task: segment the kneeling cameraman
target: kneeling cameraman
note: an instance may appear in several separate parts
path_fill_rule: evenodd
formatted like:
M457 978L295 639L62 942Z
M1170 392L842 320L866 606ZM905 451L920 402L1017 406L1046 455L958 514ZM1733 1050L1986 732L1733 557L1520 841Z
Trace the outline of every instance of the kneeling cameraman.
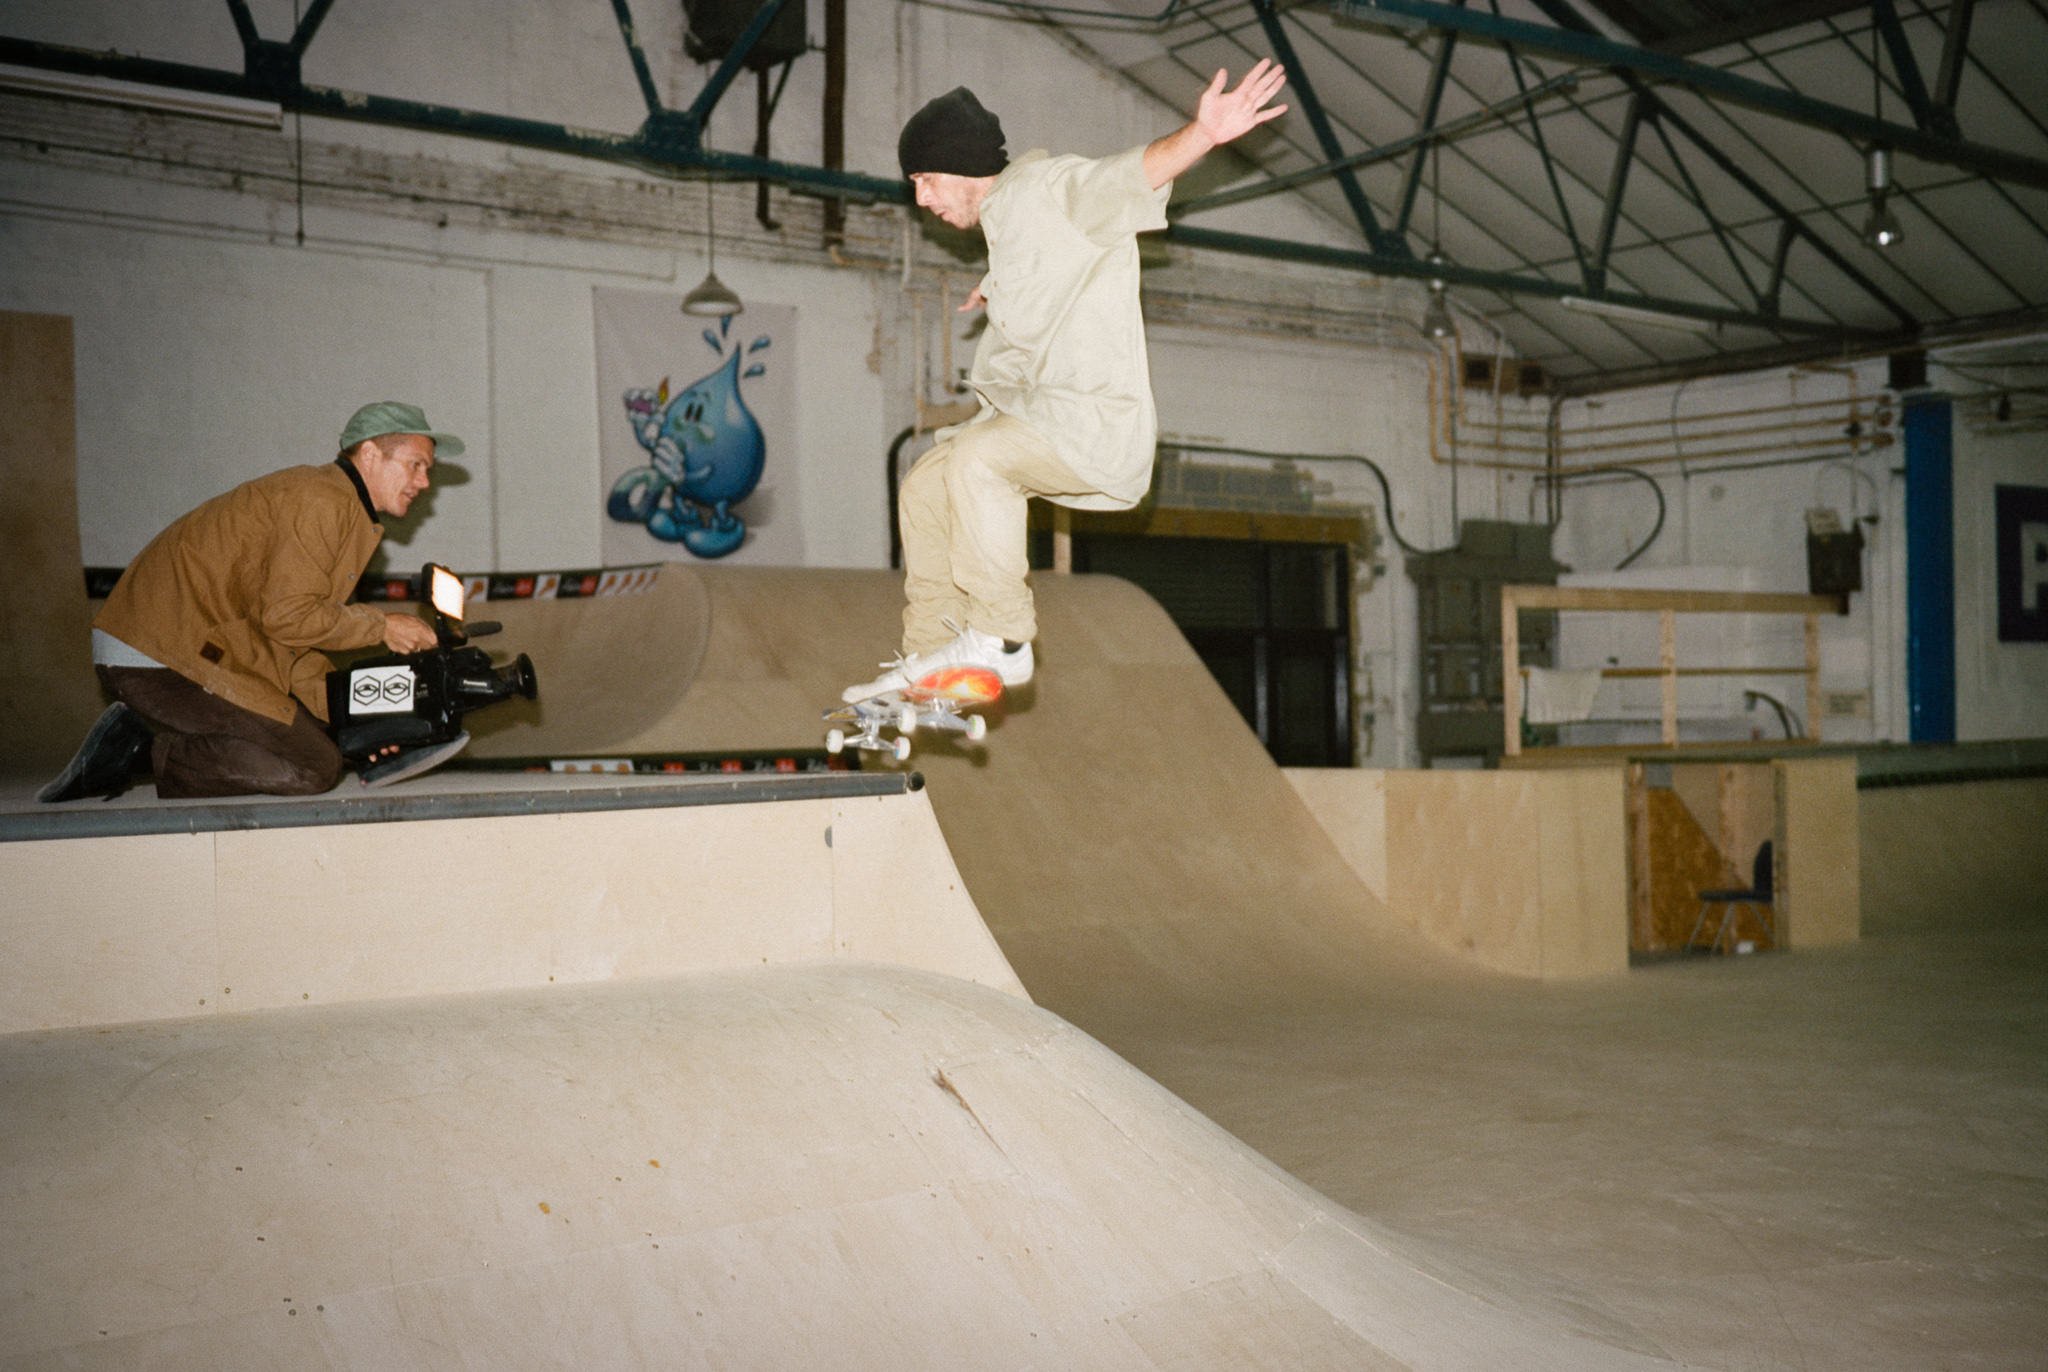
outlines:
M92 653L101 682L116 701L99 719L64 772L38 795L49 803L120 793L146 754L161 798L316 794L334 787L343 772L343 756L325 727L328 660L322 651L384 646L399 654L433 648L436 631L416 615L347 603L383 534L381 515L401 517L428 483L435 458L463 453L460 438L433 430L419 407L386 400L363 406L347 421L334 463L291 468L252 480L198 507L169 526L129 565L94 622Z

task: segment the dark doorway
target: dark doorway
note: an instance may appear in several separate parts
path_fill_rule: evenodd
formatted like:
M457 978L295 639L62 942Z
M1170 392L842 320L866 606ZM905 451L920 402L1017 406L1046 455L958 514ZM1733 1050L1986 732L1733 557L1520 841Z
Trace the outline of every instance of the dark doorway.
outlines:
M1350 551L1347 545L1101 533L1075 528L1072 541L1074 572L1112 574L1134 582L1160 602L1279 765L1291 766L1351 766ZM1051 565L1049 534L1033 538L1033 566Z

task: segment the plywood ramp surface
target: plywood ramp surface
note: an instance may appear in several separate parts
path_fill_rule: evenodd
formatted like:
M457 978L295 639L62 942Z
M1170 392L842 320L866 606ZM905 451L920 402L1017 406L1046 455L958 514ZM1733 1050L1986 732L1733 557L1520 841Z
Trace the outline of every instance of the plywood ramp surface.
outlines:
M1023 993L964 888L923 791L674 805L717 779L636 779L619 804L590 810L550 804L601 778L542 778L521 809L487 814L0 842L0 889L9 893L9 957L0 961L0 1033L400 998L664 977L693 971L842 959L894 963ZM420 783L459 801L460 774L443 772Z
M522 651L534 658L541 692L535 701L513 699L467 717L474 754L485 757L523 756L543 734L550 748L562 754L636 750L687 689L702 660L709 632L711 611L704 583L684 564L666 564L651 586L627 593L586 598L476 602L467 609L471 619L500 622L502 633L475 641L501 659Z
M670 981L564 988L0 1038L0 1200L19 1239L0 1251L0 1366L24 1368L290 1368L1147 1369L1648 1368L1674 1365L1614 1348L1596 1319L1474 1296L1459 1269L1427 1260L1304 1188L1072 1027L1017 998L947 977L895 968L841 966L705 973Z
M1866 923L1880 932L1912 924L1942 925L1978 922L1989 912L2019 910L2042 911L2048 884L2048 778L2035 777L1937 785L1887 786L1860 791L1860 877Z
M1118 1028L1249 1013L1351 1003L1362 986L1405 975L1455 975L1360 882L1164 612L1142 591L1114 577L1038 577L1039 680L1018 693L979 750L921 736L910 766L926 773L942 827L970 892L1032 997L1117 1045ZM902 594L897 573L707 568L696 572L710 592L711 630L702 667L667 719L641 736L662 749L701 751L818 747L823 708L895 650Z
M93 608L85 595L76 478L75 402L73 329L70 318L0 311L0 409L8 418L0 430L0 545L6 551L7 573L0 581L0 769L48 778L63 766L105 704L90 663L90 624Z

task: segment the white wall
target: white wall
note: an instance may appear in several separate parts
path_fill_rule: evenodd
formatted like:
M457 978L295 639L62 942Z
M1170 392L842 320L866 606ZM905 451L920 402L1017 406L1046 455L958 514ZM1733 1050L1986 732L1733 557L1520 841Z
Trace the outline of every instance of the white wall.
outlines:
M1823 742L1905 738L1903 449L1895 436L1897 405L1884 390L1885 369L1880 361L1843 369L1783 370L1661 387L1567 403L1560 414L1566 467L1625 462L1654 479L1665 500L1665 524L1646 548L1656 518L1657 498L1639 478L1595 475L1567 483L1554 551L1582 583L1805 592L1807 512L1823 508L1864 531L1863 590L1851 596L1848 614L1820 621L1822 689L1846 710L1819 720ZM1803 631L1797 618L1689 616L1679 621L1681 665L1724 666L1797 664L1803 661ZM1701 736L1774 738L1781 732L1774 711L1744 706L1744 690L1767 691L1805 721L1804 681L1796 676L1763 675L1682 682L1681 715ZM1560 621L1559 666L1656 665L1656 625L1651 618L1567 615ZM1661 711L1656 683L1608 682L1594 708L1600 719L1654 721ZM1641 547L1626 573L1615 569Z
M1718 569L1754 589L1805 591L1805 511L1823 506L1865 530L1864 591L1852 597L1849 615L1822 621L1822 680L1826 692L1870 694L1870 718L1823 717L1824 742L1910 738L1905 672L1905 453L1900 441L1873 447L1870 437L1896 428L1897 405L1884 391L1885 366L1879 359L1852 368L1770 373L1658 388L1565 407L1566 448L1608 438L1591 426L1647 417L1663 421L1639 447L1602 456L1638 461L1655 476L1670 506L1665 530L1631 569L1670 569L1675 585ZM2048 736L2048 645L1998 642L1994 488L1999 484L2048 485L2048 439L2024 389L2038 384L2038 366L1999 367L1997 356L2029 351L2025 340L2000 344L1991 361L1964 349L1933 357L1932 382L1954 397L1953 462L1957 737L1966 740ZM1610 568L1644 535L1655 504L1640 481L1573 483L1557 538L1558 556L1582 572ZM1801 411L1815 426L1736 435L1735 430L1776 421L1742 412L1829 396L1855 397L1867 427L1856 443L1823 420L1840 418L1842 410ZM1774 689L1767 681L1688 683L1688 709L1758 724L1768 738L1773 717L1741 708L1742 688ZM1770 641L1785 630L1763 621L1734 647L1742 662L1798 658L1795 646ZM1563 665L1595 665L1609 649L1592 630L1574 634L1567 616ZM1600 707L1634 718L1654 718L1655 702L1643 693L1617 706L1625 691L1608 687ZM2001 386L2022 390L2019 423L2001 424L1992 415ZM1753 453L1700 457L1706 449L1753 448ZM1667 421L1680 416L1678 437Z
M0 307L71 315L78 333L81 535L89 564L122 563L173 514L259 471L329 457L341 420L365 398L409 397L470 442L464 482L445 486L388 555L400 571L431 557L470 569L549 569L593 564L602 532L591 289L623 287L680 294L703 275L702 190L621 167L316 118L268 134L15 99L44 128L84 118L97 137L16 143L0 162ZM1541 490L1490 462L1540 462L1492 445L1539 441L1544 405L1472 396L1454 441L1432 445L1427 357L1415 351L1413 289L1153 246L1149 292L1175 305L1151 331L1154 378L1164 432L1258 450L1367 455L1388 472L1399 529L1418 548L1449 545L1458 517L1543 518ZM1735 456L1698 457L1714 430L1751 426L1728 412L1853 393L1867 412L1882 385L1881 365L1671 386L1564 407L1567 461L1594 459L1595 426L1646 419L1636 447L1596 456L1647 464L1669 504L1665 528L1633 565L1645 574L1734 567L1764 589L1805 589L1804 511L1816 505L1867 518L1866 592L1823 631L1824 685L1869 700L1869 717L1823 720L1826 739L1905 738L1901 453L1813 429L1734 435ZM778 195L779 233L752 223L750 186L719 191L719 273L746 298L800 309L798 471L807 555L817 566L881 566L887 559L885 451L920 399L941 400L942 293L956 300L979 271L890 208L854 211L837 261L817 250L815 204ZM334 8L306 63L309 81L627 133L645 113L608 5L522 5L516 25L490 0L351 0ZM847 165L891 176L900 119L925 99L965 82L1001 113L1011 144L1105 153L1169 130L1185 113L1121 83L1037 28L988 11L852 0ZM1989 525L1971 512L1997 480L2031 480L2032 446L1957 437L1959 704L1965 736L2048 731L2043 652L1988 646ZM12 35L230 68L240 61L231 26L218 0L168 0L143 8L99 0L14 0L3 27ZM1414 602L1399 546L1385 538L1384 573L1358 604L1359 669L1379 724L1367 762L1413 762ZM1610 569L1648 534L1656 504L1640 481L1573 482L1556 536L1556 555L1582 573ZM680 6L633 0L640 36L666 100L686 103L707 70L682 58ZM774 156L817 163L821 59L799 61L774 128ZM1348 321L1314 342L1232 331L1244 308L1204 315L1203 299L1222 295ZM1213 219L1220 226L1348 244L1354 233L1278 196ZM752 147L751 75L729 93L710 129L714 147ZM1312 464L1333 498L1380 507L1378 485L1355 463ZM260 0L254 12L266 37L289 31L289 0ZM1495 346L1471 320L1467 348Z
M602 518L591 290L602 285L680 294L703 275L702 189L622 168L459 139L311 118L270 133L13 96L20 120L51 136L0 158L0 308L70 315L78 337L81 534L88 565L125 563L170 517L237 482L282 465L331 458L340 423L367 398L410 398L469 443L459 469L387 543L385 565L402 572L429 558L476 571L583 567L598 560ZM1450 538L1447 474L1428 457L1425 370L1411 349L1412 290L1152 246L1165 290L1197 303L1154 332L1153 363L1163 429L1245 447L1369 454L1389 472L1403 530L1433 547ZM751 221L751 186L719 188L719 273L748 300L799 308L799 474L806 554L815 566L882 566L888 557L885 449L922 398L943 401L940 339L965 327L947 312L980 272L892 208L853 211L846 250L835 260L817 250L815 205L778 194L779 234ZM489 0L352 0L333 9L307 57L309 82L627 133L645 114L609 5L523 5L517 25ZM1186 114L1123 83L1037 28L989 13L853 0L846 164L893 177L896 129L921 101L965 82L1002 115L1013 153L1035 145L1098 154L1157 137ZM231 24L218 0L173 0L140 9L103 0L19 0L3 26L16 36L232 69L241 61ZM1404 577L1389 576L1361 603L1361 660L1384 697L1380 761L1402 760L1414 608ZM1344 318L1346 343L1282 343L1201 325L1201 299L1281 299ZM639 35L667 102L686 104L708 71L682 57L680 7L633 0ZM798 62L774 128L775 157L818 162L820 58ZM1281 197L1207 219L1221 227L1346 243L1348 231ZM735 85L710 127L714 147L752 148L751 74ZM1381 503L1362 471L1338 463L1322 474L1338 498ZM287 0L252 6L264 36L284 38L293 19Z
M432 557L466 567L533 568L585 565L597 558L600 527L591 287L621 285L680 294L704 272L700 187L498 145L317 119L288 120L282 133L235 132L86 107L104 148L117 119L116 153L45 151L0 159L0 307L71 315L79 338L81 523L88 563L122 563L174 513L265 469L328 457L345 415L367 398L410 398L469 443L464 481L443 486L386 553L395 567ZM751 186L720 188L721 274L749 299L798 305L803 402L798 455L808 554L819 565L875 565L887 557L883 452L915 398L917 346L897 338L908 310L891 292L932 290L933 268L954 262L916 236L922 267L900 280L903 218L893 209L857 213L844 269L788 229L777 236L750 221ZM331 12L306 57L308 81L625 133L646 113L609 5L523 5L517 25L489 0L351 0ZM1071 53L1040 29L995 15L856 0L850 21L848 166L891 177L901 114L956 83L970 83L1005 116L1013 152L1040 142L1092 153L1156 137L1180 116ZM6 15L10 35L229 69L240 65L232 24L218 0L170 0L152 7L23 0ZM686 104L709 70L683 58L680 6L635 0L637 32L668 103ZM820 58L798 62L775 125L774 156L818 162ZM754 117L749 73L729 93L710 127L714 147L750 149ZM269 0L252 7L265 37L288 35L294 6ZM1309 211L1284 209L1269 230L1328 230ZM77 108L30 100L23 108L59 130ZM620 190L638 184L654 209L619 209ZM779 197L776 213L796 220L815 206Z

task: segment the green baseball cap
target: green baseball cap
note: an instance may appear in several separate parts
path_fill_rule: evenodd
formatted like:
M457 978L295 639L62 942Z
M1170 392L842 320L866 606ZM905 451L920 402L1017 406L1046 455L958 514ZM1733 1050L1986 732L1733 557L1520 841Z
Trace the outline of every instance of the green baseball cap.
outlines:
M421 408L401 402L379 401L362 406L350 418L340 435L339 450L346 451L364 440L390 434L417 434L431 439L436 445L436 457L461 455L465 450L462 440L454 435L433 430Z

